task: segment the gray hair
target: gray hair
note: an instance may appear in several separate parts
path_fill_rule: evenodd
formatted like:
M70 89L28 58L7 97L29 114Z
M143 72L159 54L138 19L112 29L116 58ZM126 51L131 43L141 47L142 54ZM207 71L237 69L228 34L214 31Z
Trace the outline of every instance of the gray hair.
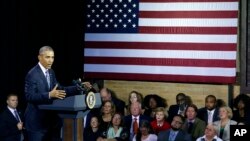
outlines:
M45 51L55 51L51 48L53 47L48 46L45 46L41 47L39 51L39 55L43 54Z

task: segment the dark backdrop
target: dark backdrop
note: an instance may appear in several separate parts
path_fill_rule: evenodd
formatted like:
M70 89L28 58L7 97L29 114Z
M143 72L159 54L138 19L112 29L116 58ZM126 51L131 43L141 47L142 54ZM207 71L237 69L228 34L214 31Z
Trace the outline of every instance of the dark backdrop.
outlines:
M50 45L55 51L55 61L52 67L55 71L58 81L63 85L70 85L73 79L76 79L82 77L83 71L83 29L83 0L5 0L0 0L0 48L1 52L0 59L1 80L0 104L1 108L6 102L6 95L12 92L18 94L20 98L19 106L24 109L26 105L24 98L24 78L29 69L38 63L37 57L39 48L44 45Z

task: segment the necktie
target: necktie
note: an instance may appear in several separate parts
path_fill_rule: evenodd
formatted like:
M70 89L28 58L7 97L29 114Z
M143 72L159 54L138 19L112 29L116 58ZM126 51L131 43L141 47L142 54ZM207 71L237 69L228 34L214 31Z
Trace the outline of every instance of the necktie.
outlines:
M15 118L16 118L18 122L20 122L20 118L18 114L17 110L14 110Z
M175 139L175 133L171 131L170 133L169 140L170 141L174 141Z
M188 128L188 133L191 133L193 126L193 122L189 122L188 125L189 123Z
M50 88L50 78L48 69L45 73L45 75L48 85L49 90Z
M134 134L137 134L138 130L138 127L137 118L134 118L133 127Z
M212 123L212 114L210 110L208 113L208 123Z

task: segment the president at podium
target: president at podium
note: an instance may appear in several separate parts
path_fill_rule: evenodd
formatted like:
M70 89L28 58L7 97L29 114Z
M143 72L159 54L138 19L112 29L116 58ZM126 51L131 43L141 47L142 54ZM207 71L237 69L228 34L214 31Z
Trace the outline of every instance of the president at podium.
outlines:
M24 114L25 120L25 127L27 131L29 141L57 141L61 140L60 138L60 134L62 123L61 119L60 119L55 111L51 110L45 110L39 109L38 105L45 104L51 104L54 100L59 99L63 99L67 96L78 94L83 89L80 89L76 86L63 87L59 85L56 79L55 74L51 67L54 61L54 53L53 49L49 46L44 46L39 49L38 60L39 60L38 64L31 69L26 76L25 81L25 97L28 104ZM87 81L83 84L88 88L92 87Z

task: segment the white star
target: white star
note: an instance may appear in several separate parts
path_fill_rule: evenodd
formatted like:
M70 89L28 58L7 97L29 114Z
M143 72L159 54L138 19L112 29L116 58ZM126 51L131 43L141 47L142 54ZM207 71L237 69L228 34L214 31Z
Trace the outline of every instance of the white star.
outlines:
M98 14L95 16L98 18L101 16Z
M131 19L128 19L128 23L131 23Z
M104 6L107 8L110 6L107 4Z
M114 24L114 26L116 29L118 25L116 24Z
M119 21L120 24L122 21L122 19L117 20Z
M119 16L116 14L114 14L114 17L117 18Z
M113 6L116 8L119 6L116 4Z
M134 29L136 26L136 24L131 25L133 26Z
M131 5L135 8L136 6L136 4Z
M130 4L132 0L128 0L128 1Z
M113 9L108 10L111 12L109 13L113 13Z
M95 11L96 10L92 9L92 13L95 13Z
M95 3L95 0L92 0L92 3Z
M127 16L127 14L124 14L123 17L126 18Z
M98 4L95 6L98 8L101 6Z
M100 13L104 13L104 10L103 9L99 10L102 12Z
M90 28L92 26L89 24L87 24L87 27Z
M110 0L110 3L114 2L112 1L114 0Z
M92 21L93 24L95 21L95 19L90 20Z
M104 0L101 0L101 3L104 3Z
M120 4L122 1L123 0L119 0Z
M106 29L109 25L107 24L105 24Z
M123 24L123 27L126 28L128 26L125 24Z
M86 6L89 8L92 6L89 4Z
M105 17L108 18L110 16L107 14L105 14Z
M101 21L102 24L104 21L104 19L99 20Z
M97 29L100 25L98 24L96 24Z
M87 14L87 17L90 18L92 16L89 14Z
M134 19L136 16L136 14L131 15L133 16Z
M122 13L122 9L119 9L119 13Z
M123 7L126 8L127 6L127 4L124 4Z
M113 19L108 20L110 21L111 24L113 21Z
M128 9L128 13L131 13L133 11L130 9Z

